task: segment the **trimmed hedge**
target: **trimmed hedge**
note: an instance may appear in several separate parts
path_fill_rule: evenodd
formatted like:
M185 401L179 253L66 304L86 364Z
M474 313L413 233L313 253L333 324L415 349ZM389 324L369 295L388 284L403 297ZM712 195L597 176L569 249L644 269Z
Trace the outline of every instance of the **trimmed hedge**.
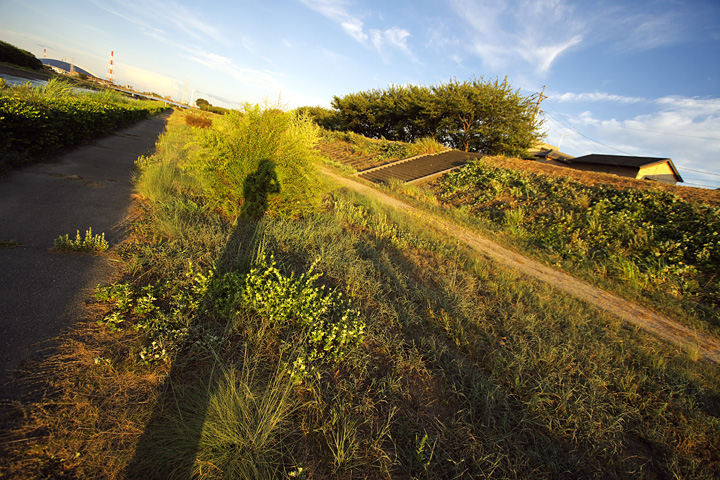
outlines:
M9 157L17 163L49 154L58 148L80 144L94 137L99 136L146 118L151 114L166 109L165 105L159 103L141 102L117 103L105 103L94 99L81 96L71 96L59 98L47 98L25 99L13 94L12 90L0 91L0 157Z

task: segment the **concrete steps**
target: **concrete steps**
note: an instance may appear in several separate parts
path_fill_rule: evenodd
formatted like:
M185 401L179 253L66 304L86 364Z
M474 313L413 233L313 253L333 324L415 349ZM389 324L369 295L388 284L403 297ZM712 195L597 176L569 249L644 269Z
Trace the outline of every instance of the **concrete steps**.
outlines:
M482 156L481 154L454 150L450 150L442 153L418 156L359 172L356 176L375 183L382 183L394 179L406 182L417 183L429 180L455 168L459 167L472 160Z

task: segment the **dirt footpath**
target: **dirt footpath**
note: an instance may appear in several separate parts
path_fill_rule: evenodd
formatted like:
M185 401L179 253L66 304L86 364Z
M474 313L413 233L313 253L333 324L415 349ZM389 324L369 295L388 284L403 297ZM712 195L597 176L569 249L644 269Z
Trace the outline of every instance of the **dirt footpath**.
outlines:
M104 233L112 248L123 236L118 226L130 206L134 163L138 156L152 152L158 137L165 127L169 114L162 114L73 150L50 161L11 171L0 183L0 399L5 401L18 396L13 371L25 369L25 362L52 345L52 340L83 316L85 302L91 299L94 286L105 281L114 269L107 254L58 253L52 250L54 239L67 233L73 238L79 229L83 237L86 230L91 227L94 234Z
M615 295L599 289L583 281L518 254L480 236L476 233L413 207L370 187L350 179L342 177L324 168L323 172L341 185L368 196L373 196L394 207L423 220L429 225L462 241L487 258L501 264L518 270L529 276L552 285L556 288L590 303L650 332L665 340L690 351L697 349L699 356L715 363L720 363L720 341L714 337L697 332L674 321Z

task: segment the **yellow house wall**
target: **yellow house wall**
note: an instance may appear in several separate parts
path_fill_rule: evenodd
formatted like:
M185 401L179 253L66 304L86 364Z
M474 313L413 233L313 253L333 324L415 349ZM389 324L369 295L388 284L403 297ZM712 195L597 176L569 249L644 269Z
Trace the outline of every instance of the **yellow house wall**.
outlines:
M637 176L638 179L643 179L649 177L654 180L671 183L677 183L677 178L669 164L666 162L664 163L650 166L640 169Z
M667 162L639 169L632 167L627 167L591 164L573 164L569 167L577 170L599 172L614 174L620 176L638 179L650 179L667 183L677 183L677 178L672 169Z

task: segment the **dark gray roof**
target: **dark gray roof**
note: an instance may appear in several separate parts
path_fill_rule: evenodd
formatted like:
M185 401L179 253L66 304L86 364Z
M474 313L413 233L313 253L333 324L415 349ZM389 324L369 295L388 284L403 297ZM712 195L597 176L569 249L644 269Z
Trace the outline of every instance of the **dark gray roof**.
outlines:
M644 166L671 160L668 158L644 157L617 155L593 154L583 156L574 158L572 163L588 163L604 165L619 166L634 167L639 168Z
M573 158L570 163L589 164L624 167L639 168L660 163L667 162L678 179L678 181L683 182L683 180L670 158L646 157L619 155L593 154Z
M54 59L42 58L40 60L44 65L48 65L70 72L72 66L74 68L74 72L82 73L89 76L94 77L94 75L87 71L81 68L76 65L73 66L69 63L64 61Z

